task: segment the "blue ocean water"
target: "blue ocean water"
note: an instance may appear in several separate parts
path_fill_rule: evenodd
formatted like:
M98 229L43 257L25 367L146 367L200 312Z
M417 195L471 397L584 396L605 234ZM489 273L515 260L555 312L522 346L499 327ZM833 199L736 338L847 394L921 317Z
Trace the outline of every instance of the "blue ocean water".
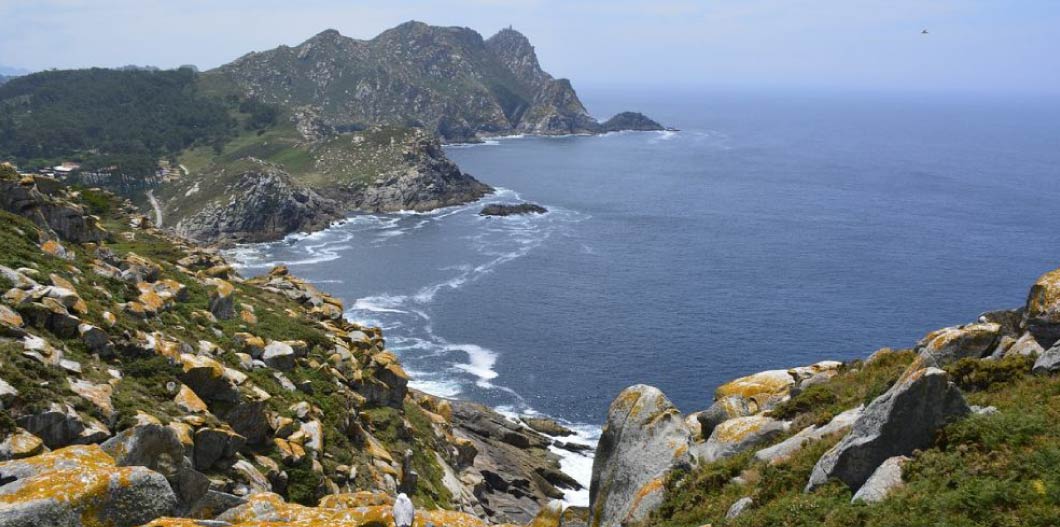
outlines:
M633 107L681 131L545 138L505 138L484 145L448 147L448 154L466 171L501 190L482 202L534 201L550 209L547 215L501 218L478 217L482 203L425 214L361 215L327 231L233 251L250 275L281 262L346 301L350 318L384 326L389 343L416 379L413 386L441 395L474 399L515 412L538 412L585 425L602 424L610 400L625 387L640 382L660 387L683 411L707 408L715 386L740 375L824 360L864 357L881 346L909 346L929 330L974 320L981 311L1021 305L1033 279L1060 264L1060 104L1056 100L860 94L793 94L602 90L582 92L589 109L602 116Z

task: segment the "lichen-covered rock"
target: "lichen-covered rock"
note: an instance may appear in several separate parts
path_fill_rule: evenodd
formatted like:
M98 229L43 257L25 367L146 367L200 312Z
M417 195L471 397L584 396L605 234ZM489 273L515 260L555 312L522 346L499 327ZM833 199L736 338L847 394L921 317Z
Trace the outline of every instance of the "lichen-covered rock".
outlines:
M0 443L0 461L4 461L14 459L20 459L38 455L45 452L47 449L40 438L22 429L17 429Z
M613 527L642 520L662 503L666 475L676 467L690 465L689 443L691 435L676 407L656 388L644 385L635 385L622 391L610 406L593 465L590 493L591 525L595 527Z
M860 406L853 409L845 411L836 416L824 426L810 425L792 436L776 444L760 450L754 454L758 460L770 463L777 463L785 460L800 450L807 444L847 430L851 427L863 411L864 407Z
M202 474L195 471L185 456L185 446L174 428L152 423L128 428L100 445L102 450L112 457L118 466L141 466L162 474L170 484L180 501L185 507L200 499L209 488L209 480Z
M882 462L890 457L910 454L916 449L931 445L937 430L956 419L967 415L971 411L957 387L951 383L946 372L933 367L923 368L917 362L888 391L871 402L853 425L850 431L838 444L823 455L815 465L806 488L809 492L832 478L837 478L853 489L860 488Z
M0 478L11 481L0 487L0 525L32 525L64 527L80 527L84 525L105 525L117 527L134 527L173 512L176 505L176 497L162 475L142 467L116 467L113 459L96 446L80 446L66 448L31 458L0 463Z
M231 283L222 279L216 278L212 278L205 281L208 287L209 299L209 311L217 318L221 320L227 320L235 317L234 296L235 290Z
M1024 326L1045 346L1050 346L1060 338L1060 269L1055 269L1040 276L1032 286L1029 291L1024 313Z
M997 323L976 323L961 326L949 327L934 331L925 336L917 345L916 350L927 364L937 367L942 367L964 358L981 358L992 352L1001 334L1001 326Z
M755 415L730 419L716 426L706 442L694 447L693 454L701 463L714 461L737 454L776 437L786 432L790 424L764 415Z
M715 400L720 401L729 397L737 397L743 400L748 405L750 413L754 414L768 409L787 398L795 384L795 379L788 370L769 370L736 379L717 388L715 392Z
M887 459L879 466L853 496L852 502L876 503L884 500L890 493L904 485L903 478L903 466L911 459L905 456L896 456Z
M699 426L698 436L703 439L707 438L719 424L730 419L752 415L758 405L741 396L726 396L717 400L706 410L692 414Z

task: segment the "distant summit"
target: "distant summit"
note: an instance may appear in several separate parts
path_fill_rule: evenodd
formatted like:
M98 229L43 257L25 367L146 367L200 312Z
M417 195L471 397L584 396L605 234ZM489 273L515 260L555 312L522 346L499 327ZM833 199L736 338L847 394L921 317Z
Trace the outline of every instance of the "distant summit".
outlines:
M251 53L206 74L225 84L233 83L243 91L265 102L292 108L311 107L326 124L340 129L380 125L421 126L439 134L445 141L470 141L482 136L517 133L552 135L608 131L587 113L568 79L555 79L541 68L533 46L523 34L509 27L486 39L470 28L432 26L413 20L387 30L369 41L346 37L333 29L325 30L295 47L283 46L267 51Z

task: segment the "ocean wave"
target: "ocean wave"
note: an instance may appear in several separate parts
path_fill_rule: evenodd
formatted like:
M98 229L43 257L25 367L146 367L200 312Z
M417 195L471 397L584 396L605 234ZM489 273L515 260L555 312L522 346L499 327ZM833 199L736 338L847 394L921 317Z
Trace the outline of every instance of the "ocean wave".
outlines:
M477 384L481 387L488 388L495 387L487 382L498 377L498 373L493 369L497 360L497 354L493 351L474 344L452 344L445 346L446 351L457 351L465 353L468 358L468 363L455 364L456 367L473 375L478 378Z

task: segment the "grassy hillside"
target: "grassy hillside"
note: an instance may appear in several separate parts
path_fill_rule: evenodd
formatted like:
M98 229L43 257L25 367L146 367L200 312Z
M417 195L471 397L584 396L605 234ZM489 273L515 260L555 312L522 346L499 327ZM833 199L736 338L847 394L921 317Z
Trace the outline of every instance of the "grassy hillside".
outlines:
M1032 358L1014 355L995 362L967 358L946 368L972 405L997 407L998 413L972 416L948 426L938 435L933 446L914 455L904 473L905 485L879 504L851 504L852 491L836 481L812 493L802 492L812 468L822 454L838 441L843 434L808 445L791 458L772 466L754 459L753 451L673 476L667 483L668 492L665 502L648 523L652 525L693 527L705 524L741 526L974 526L1051 526L1060 523L1060 377L1031 375ZM772 411L775 416L794 420L793 432L806 425L826 422L837 412L871 401L896 380L915 355L907 352L894 352L868 363L860 361L847 365L842 373L825 384L813 386ZM733 520L725 520L727 509L739 499L750 496L755 504Z

